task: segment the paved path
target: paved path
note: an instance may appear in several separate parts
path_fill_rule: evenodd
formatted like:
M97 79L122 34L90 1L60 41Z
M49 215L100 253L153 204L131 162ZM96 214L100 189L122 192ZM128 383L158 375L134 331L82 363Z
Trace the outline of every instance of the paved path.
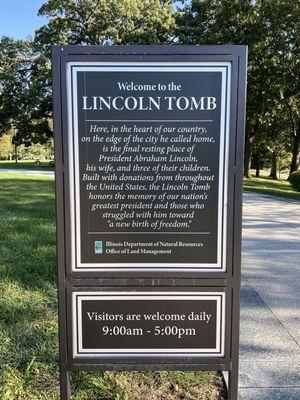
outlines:
M49 176L53 176L54 178L54 171L40 170L35 170L17 169L6 169L0 168L0 173L10 173L15 174L30 175Z
M243 248L242 271L241 318L240 363L239 393L241 400L300 400L300 203L292 200L281 200L274 197L245 192L244 199Z

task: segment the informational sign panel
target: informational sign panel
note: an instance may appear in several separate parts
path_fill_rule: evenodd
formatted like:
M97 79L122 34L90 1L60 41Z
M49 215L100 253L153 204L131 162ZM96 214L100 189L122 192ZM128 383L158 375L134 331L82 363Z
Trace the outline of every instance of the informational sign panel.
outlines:
M72 233L73 268L134 267L156 267L225 269L226 230L227 178L230 83L231 69L230 63L221 62L184 64L180 63L114 63L87 62L69 64L68 72L70 168L72 175L71 201L73 226Z
M237 391L241 230L241 209L245 103L246 49L242 46L59 46L53 49L54 124L56 148L57 246L58 251L61 399L70 399L69 370L112 369L124 370L179 369L229 370L229 399L236 399Z
M225 294L219 292L193 293L171 292L156 293L136 292L119 293L103 292L73 292L74 321L73 342L74 347L73 352L75 357L102 355L107 353L120 354L131 352L138 354L188 354L224 357Z

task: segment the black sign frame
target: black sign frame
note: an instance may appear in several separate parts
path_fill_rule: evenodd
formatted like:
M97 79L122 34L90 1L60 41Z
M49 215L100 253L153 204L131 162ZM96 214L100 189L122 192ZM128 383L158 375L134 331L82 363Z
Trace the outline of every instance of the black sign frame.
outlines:
M61 379L61 399L68 399L70 395L69 370L159 370L206 370L229 371L229 399L237 399L239 328L239 307L241 247L242 185L246 82L247 48L243 46L53 46L53 89L55 148L56 203L57 219L57 252L58 274L60 363ZM139 269L137 270L73 271L71 263L71 217L69 205L70 187L68 143L68 119L67 80L66 67L71 61L138 62L227 62L231 63L230 129L228 161L228 198L227 215L226 272L210 272L198 270L169 269L150 271ZM71 298L73 292L88 291L147 291L184 292L213 291L226 291L225 357L219 359L182 357L164 358L158 363L156 358L147 357L138 359L130 354L122 359L93 359L89 358L77 360L72 357L72 309Z

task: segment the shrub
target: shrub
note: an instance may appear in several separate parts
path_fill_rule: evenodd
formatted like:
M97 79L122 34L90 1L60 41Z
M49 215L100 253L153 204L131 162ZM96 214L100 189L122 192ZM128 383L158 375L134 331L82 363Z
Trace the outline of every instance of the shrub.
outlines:
M298 171L291 174L289 180L291 185L294 190L300 192L300 171Z

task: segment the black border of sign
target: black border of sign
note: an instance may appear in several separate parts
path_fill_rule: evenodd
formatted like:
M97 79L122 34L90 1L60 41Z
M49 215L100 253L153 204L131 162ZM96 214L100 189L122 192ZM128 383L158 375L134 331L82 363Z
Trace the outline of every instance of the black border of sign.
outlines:
M74 370L208 370L229 371L228 391L230 400L237 400L239 337L239 311L241 243L242 190L245 108L247 55L247 46L189 46L174 45L170 46L54 46L52 52L53 96L55 147L57 246L59 317L60 370L61 399L70 399L70 388L69 371ZM70 61L90 61L123 62L127 61L172 62L197 62L230 61L232 66L230 113L229 161L228 170L228 188L226 272L182 271L165 271L121 272L106 271L100 272L72 272L70 262L70 215L68 207L69 189L68 153L67 121L66 84L66 64ZM197 359L190 357L179 357L171 361L163 359L158 361L149 357L145 360L137 360L129 357L116 360L111 358L95 363L90 359L80 360L80 364L74 361L71 356L72 350L71 346L72 322L70 295L74 291L88 290L101 291L113 290L180 291L198 291L201 289L226 292L226 321L225 344L226 357L221 359Z

